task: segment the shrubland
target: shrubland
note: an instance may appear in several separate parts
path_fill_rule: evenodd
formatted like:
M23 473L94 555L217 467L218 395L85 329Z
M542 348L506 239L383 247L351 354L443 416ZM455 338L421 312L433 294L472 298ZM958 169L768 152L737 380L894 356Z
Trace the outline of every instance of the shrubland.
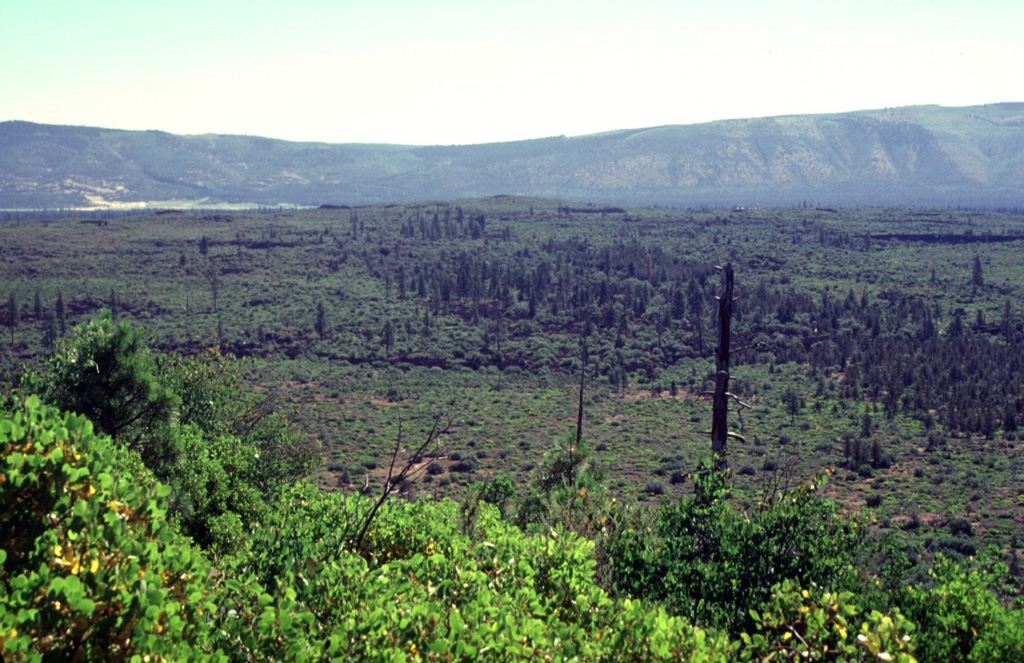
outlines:
M197 213L113 219L99 230L74 223L18 221L0 227L0 269L10 287L3 396L1 635L5 660L195 660L682 660L1016 660L1021 649L1019 534L1020 315L1019 220L1015 213L894 210L587 210L542 200L501 199L202 219ZM731 416L747 443L731 443L725 465L707 454L708 392L713 378L713 264L729 259L739 268L734 337L733 390L745 404ZM567 434L580 406L584 415L576 435Z
M716 460L698 472L693 495L648 513L611 499L574 440L553 449L536 475L535 492L520 501L500 478L458 501L450 499L385 500L369 521L370 496L326 492L302 478L310 467L301 438L264 410L256 418L233 382L230 362L222 358L154 357L127 322L114 325L106 314L73 330L39 371L24 381L41 396L8 393L0 426L3 479L0 483L0 640L6 660L644 660L1017 660L1024 633L1005 567L937 558L926 586L886 585L869 568L860 519L842 515L809 484L773 493L754 510L730 504L730 473ZM47 403L86 410L99 399L113 408L97 422ZM105 420L128 424L102 430Z
M699 626L661 606L614 595L595 582L594 542L556 525L546 533L527 534L502 518L496 508L485 504L477 509L471 535L458 518L459 505L452 501L391 502L379 515L363 550L349 548L345 535L361 497L325 493L306 483L281 489L271 510L249 533L252 545L229 556L202 549L164 519L170 488L156 481L142 482L119 466L117 446L109 437L97 436L84 416L60 413L30 396L1 422L5 477L2 496L3 532L0 635L6 660L490 660L759 660L787 647L787 631L771 632L772 625L798 621L810 595L794 587L779 586L770 596L789 603L790 613L766 614L754 638L733 642L725 631ZM850 597L843 597L835 631L809 635L807 647L840 647L868 661L879 651L909 661L911 626L901 618L872 614L862 621Z

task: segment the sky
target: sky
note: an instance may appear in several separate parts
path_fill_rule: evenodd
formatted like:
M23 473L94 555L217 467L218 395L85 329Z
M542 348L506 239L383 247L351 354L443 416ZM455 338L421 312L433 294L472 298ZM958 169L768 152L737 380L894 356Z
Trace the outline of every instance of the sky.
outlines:
M0 0L0 120L166 131L181 134L244 134L303 141L424 145L475 144L737 118L848 111L920 104L962 106L1024 99L1024 2L1013 0L289 0Z

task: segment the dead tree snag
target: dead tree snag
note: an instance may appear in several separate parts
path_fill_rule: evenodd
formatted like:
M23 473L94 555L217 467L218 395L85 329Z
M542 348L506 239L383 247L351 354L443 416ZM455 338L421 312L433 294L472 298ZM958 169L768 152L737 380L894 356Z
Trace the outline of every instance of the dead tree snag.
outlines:
M711 434L712 440L712 449L717 458L719 466L724 467L727 440L730 435L728 428L728 406L729 390L730 332L733 304L733 285L734 275L732 265L729 263L721 268L723 289L722 294L718 297L719 315L718 346L716 350L716 371L715 388L713 396L713 414Z

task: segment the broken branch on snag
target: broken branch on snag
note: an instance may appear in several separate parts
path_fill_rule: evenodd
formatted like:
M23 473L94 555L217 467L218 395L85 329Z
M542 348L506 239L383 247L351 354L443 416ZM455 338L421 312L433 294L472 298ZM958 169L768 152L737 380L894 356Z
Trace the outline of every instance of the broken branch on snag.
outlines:
M773 353L776 353L775 347L766 342L760 341L751 345L743 346L739 348L732 350L732 353L742 352L753 349L757 349Z

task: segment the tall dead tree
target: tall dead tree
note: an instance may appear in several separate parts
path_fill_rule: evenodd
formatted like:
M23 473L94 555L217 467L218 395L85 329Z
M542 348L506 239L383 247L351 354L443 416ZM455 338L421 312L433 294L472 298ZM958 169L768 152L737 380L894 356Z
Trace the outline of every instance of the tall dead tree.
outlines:
M716 456L721 467L725 466L725 455L729 434L728 427L728 408L730 368L730 331L733 306L733 285L734 275L731 263L727 263L721 270L723 290L718 299L719 313L718 346L716 350L716 372L715 389L713 395L713 414L711 434L712 440L712 449Z
M575 438L575 445L570 444L569 451L569 480L571 486L575 481L576 453L582 443L583 427L584 401L586 367L588 358L587 343L586 336L581 334L580 339L581 366L577 420L577 426Z

